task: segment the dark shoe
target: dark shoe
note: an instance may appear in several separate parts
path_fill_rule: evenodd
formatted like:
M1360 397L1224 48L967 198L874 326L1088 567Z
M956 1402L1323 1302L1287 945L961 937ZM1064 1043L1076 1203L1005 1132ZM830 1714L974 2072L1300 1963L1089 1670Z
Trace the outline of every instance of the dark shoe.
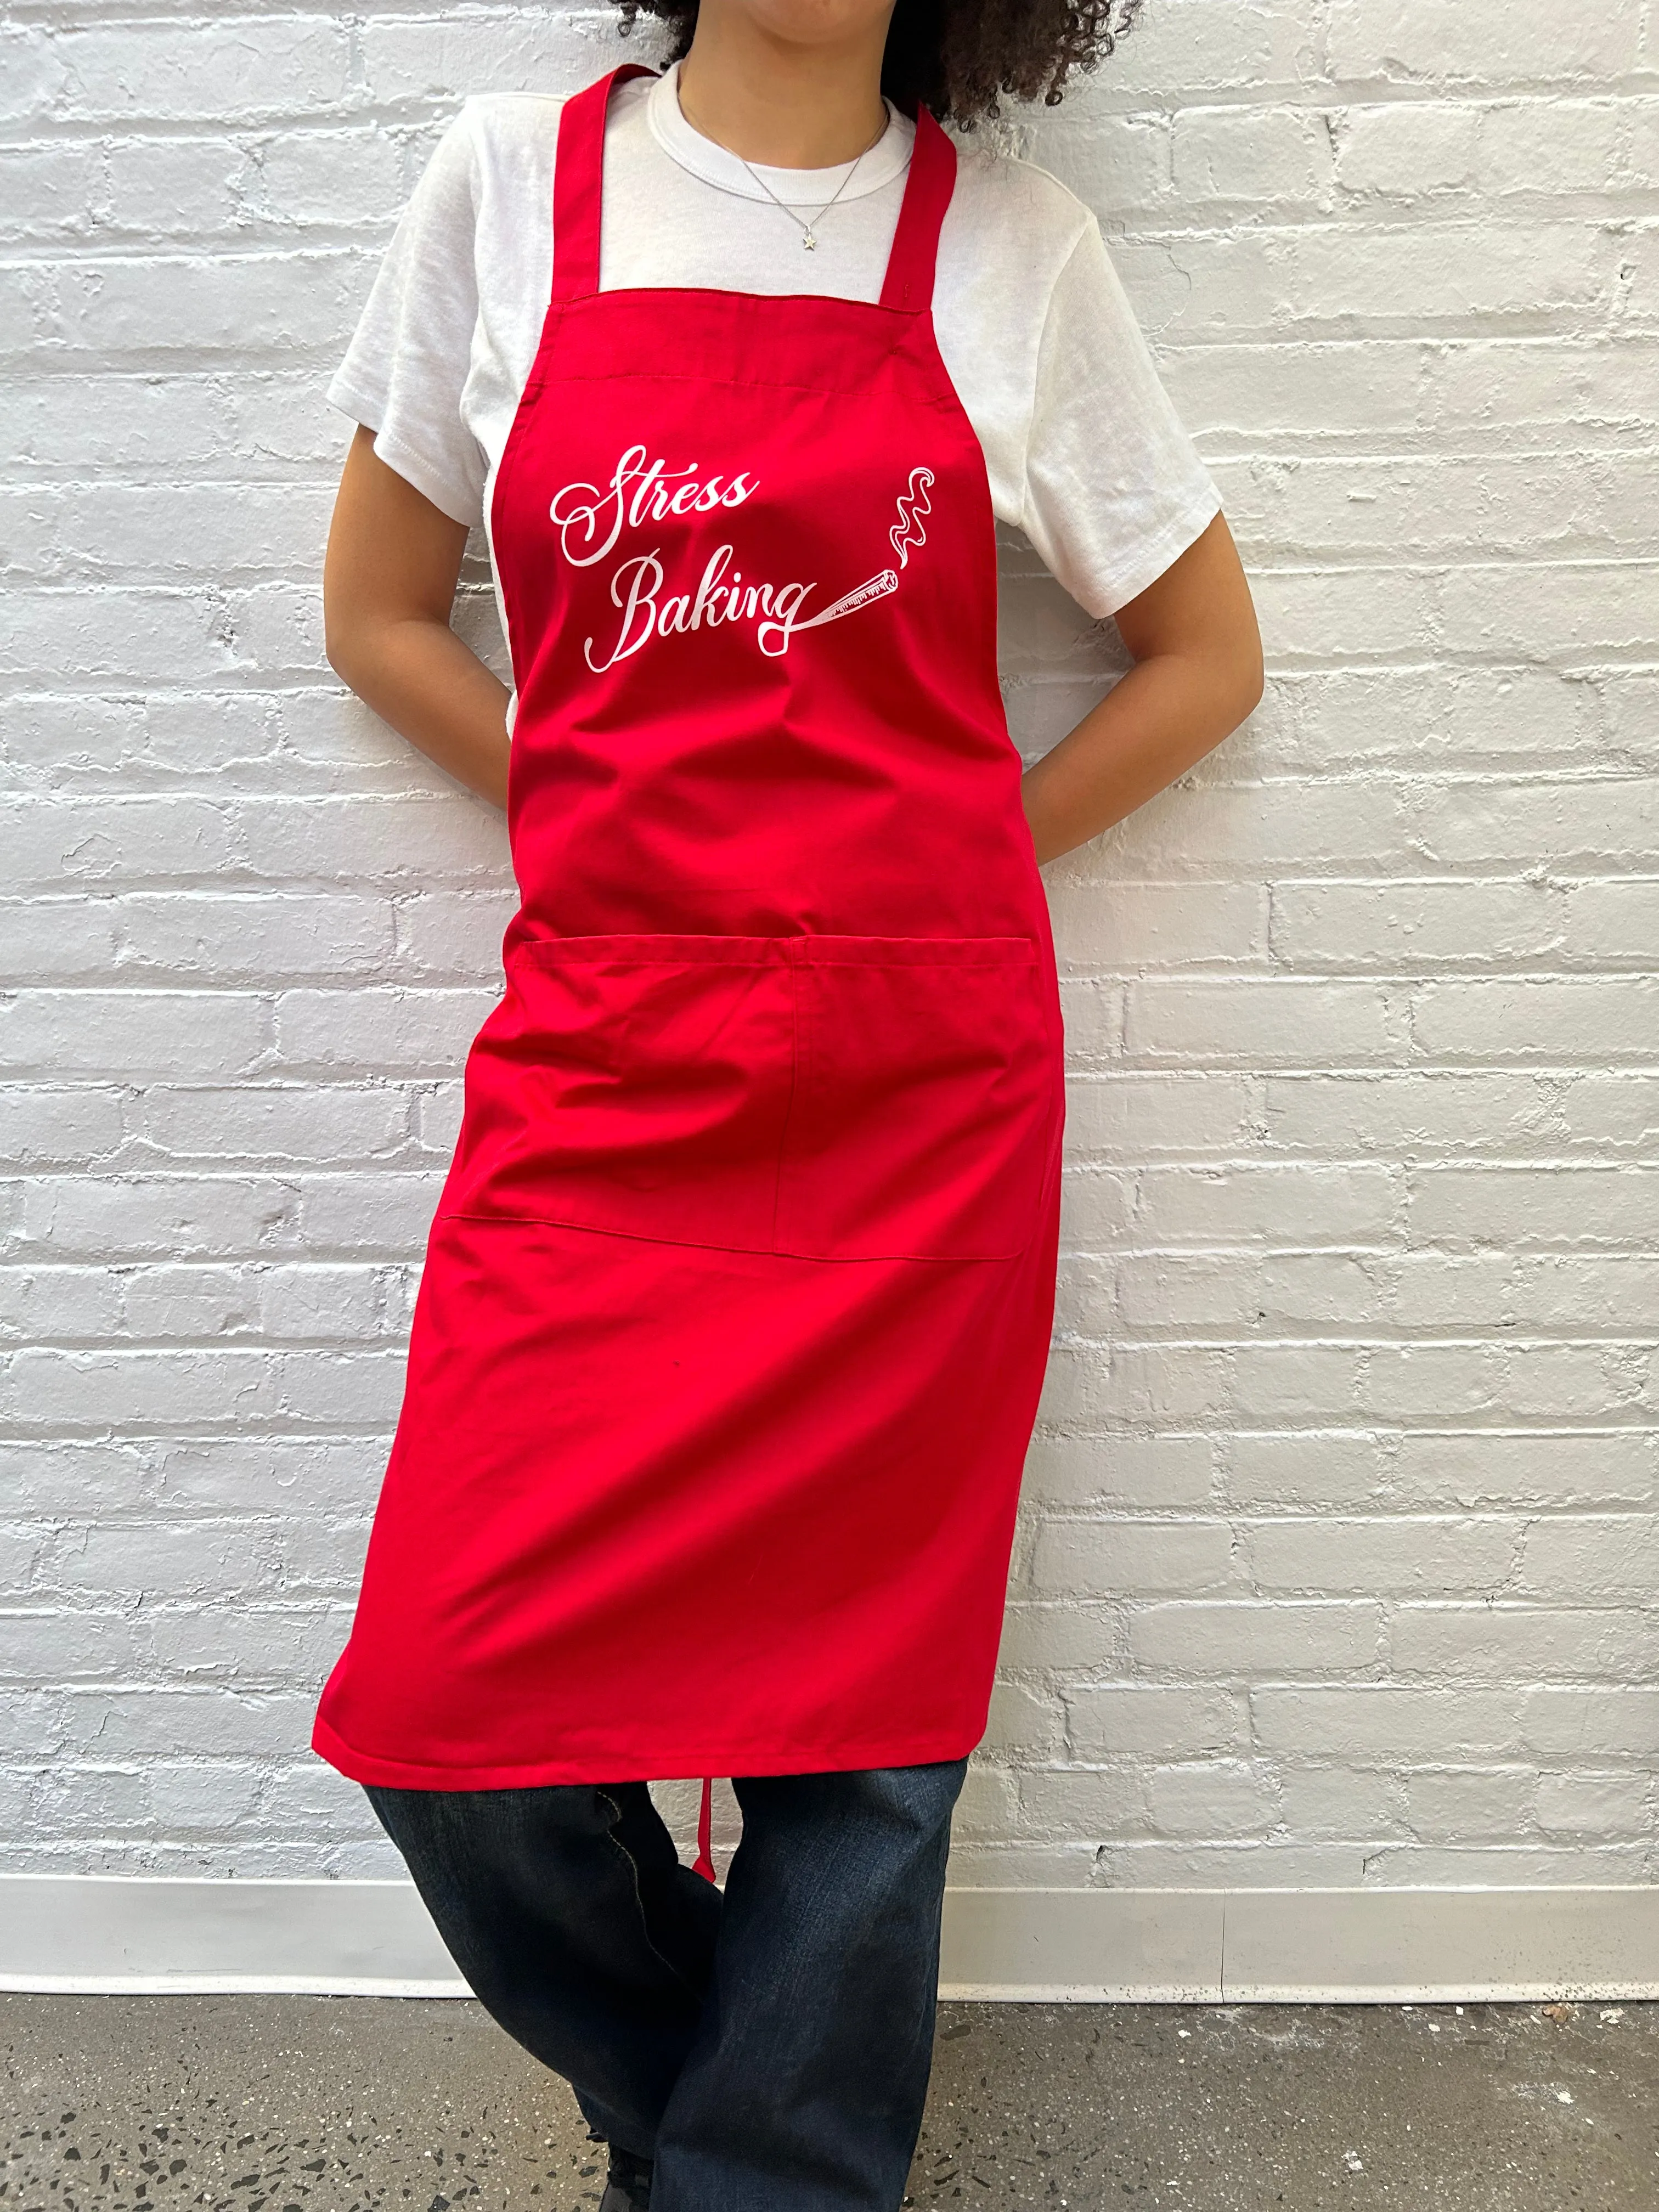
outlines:
M600 2201L599 2212L648 2212L653 2162L613 2144L609 2146L608 2182Z

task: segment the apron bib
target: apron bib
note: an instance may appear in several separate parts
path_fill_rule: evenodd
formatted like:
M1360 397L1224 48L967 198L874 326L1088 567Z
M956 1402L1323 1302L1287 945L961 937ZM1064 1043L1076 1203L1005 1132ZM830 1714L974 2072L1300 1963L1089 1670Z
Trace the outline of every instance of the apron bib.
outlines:
M997 678L994 524L981 449L938 353L930 310L937 238L956 177L953 146L924 107L880 301L599 286L603 137L610 90L629 64L565 103L556 161L553 289L539 349L495 480L490 522L517 682L507 813L520 904L503 937L504 993L468 1053L461 1130L426 1248L398 1428L378 1501L351 1636L320 1697L313 1747L356 1781L451 1789L874 1767L961 1758L984 1733L1019 1484L1047 1359L1057 1254L1064 1054L1053 946Z

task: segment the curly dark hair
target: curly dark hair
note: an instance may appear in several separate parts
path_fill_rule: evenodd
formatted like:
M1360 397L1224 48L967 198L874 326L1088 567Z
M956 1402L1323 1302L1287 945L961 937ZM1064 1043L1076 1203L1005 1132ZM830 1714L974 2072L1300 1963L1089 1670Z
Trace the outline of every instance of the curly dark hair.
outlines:
M939 118L964 127L999 113L1000 94L1057 105L1070 78L1108 57L1139 15L1142 0L1083 0L1083 4L1064 4L1064 0L897 0L884 51L882 90L912 115L919 100ZM630 33L641 15L659 19L669 27L669 61L682 58L689 49L698 16L698 0L619 0L623 33Z

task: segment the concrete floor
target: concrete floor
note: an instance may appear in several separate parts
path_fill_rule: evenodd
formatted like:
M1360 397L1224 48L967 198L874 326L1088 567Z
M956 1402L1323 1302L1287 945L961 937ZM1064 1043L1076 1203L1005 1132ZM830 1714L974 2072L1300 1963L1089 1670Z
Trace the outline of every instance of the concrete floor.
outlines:
M917 2208L1168 2208L1168 2212L1382 2212L1656 2211L1659 2205L1659 2005L1429 2008L970 2006L944 2008L929 2110L907 2201ZM129 2212L195 2205L235 2212L367 2212L370 2208L589 2212L602 2172L567 2091L471 2002L311 1997L81 1997L0 1994L0 2212Z

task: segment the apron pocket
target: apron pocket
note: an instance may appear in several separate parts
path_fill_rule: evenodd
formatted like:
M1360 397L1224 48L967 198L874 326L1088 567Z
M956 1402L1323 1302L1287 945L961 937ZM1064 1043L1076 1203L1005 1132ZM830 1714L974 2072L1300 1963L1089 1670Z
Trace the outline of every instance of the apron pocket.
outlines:
M529 1218L669 1241L754 1250L771 1249L781 1144L790 1100L794 1023L789 964L773 938L623 933L520 941L507 960L506 994L476 1036L465 1066L464 1127L439 1212Z
M1012 1258L1027 1245L1038 1223L1056 1085L1055 1055L1034 941L1022 937L925 939L820 935L799 941L796 957L797 1054L795 1093L783 1146L775 1243L777 1251L830 1259L894 1257L985 1259Z

